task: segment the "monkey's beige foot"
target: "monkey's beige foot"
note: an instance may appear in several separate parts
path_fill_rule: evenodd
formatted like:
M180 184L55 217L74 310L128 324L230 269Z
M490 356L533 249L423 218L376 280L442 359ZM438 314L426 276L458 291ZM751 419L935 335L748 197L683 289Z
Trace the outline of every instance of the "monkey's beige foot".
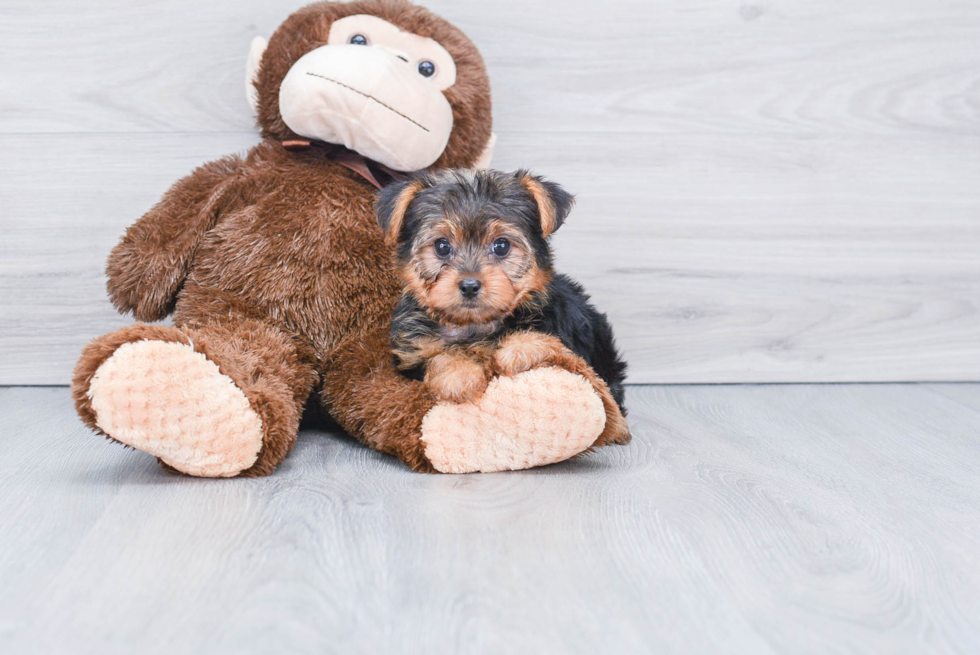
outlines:
M243 392L204 355L181 343L144 340L122 344L97 370L88 391L98 427L113 439L160 458L163 462L186 474L204 477L232 477L255 463L262 446L262 424Z
M524 469L564 461L588 449L602 432L606 421L602 400L585 378L561 369L548 367L536 369L509 377L499 377L492 380L481 397L472 402L463 404L439 404L429 411L421 424L426 456L438 471L448 473L487 472Z

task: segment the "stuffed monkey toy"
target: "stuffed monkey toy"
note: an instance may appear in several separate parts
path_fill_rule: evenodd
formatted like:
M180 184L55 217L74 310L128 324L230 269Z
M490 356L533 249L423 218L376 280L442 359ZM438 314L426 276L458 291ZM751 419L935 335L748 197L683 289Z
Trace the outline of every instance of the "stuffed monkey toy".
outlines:
M402 0L366 0L358 2L313 4L292 14L266 42L257 37L249 57L246 82L263 140L243 157L234 155L203 165L176 183L150 211L129 228L107 261L108 291L115 307L143 321L98 338L85 348L75 370L72 393L80 418L98 433L157 457L167 470L205 477L259 476L271 473L293 447L306 401L318 402L351 436L421 472L511 471L561 461L591 448L625 439L625 422L617 410L609 416L596 392L603 383L583 361L563 369L547 367L493 380L483 395L474 402L437 404L420 382L401 376L394 368L388 342L391 313L400 291L393 262L373 210L377 181L428 167L485 167L493 145L489 81L479 52L461 31L424 9ZM174 325L151 325L169 315Z

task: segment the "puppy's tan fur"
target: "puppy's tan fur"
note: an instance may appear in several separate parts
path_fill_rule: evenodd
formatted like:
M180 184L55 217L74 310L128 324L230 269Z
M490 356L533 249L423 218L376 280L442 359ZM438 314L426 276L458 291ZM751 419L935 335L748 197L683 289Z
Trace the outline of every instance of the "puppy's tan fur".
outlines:
M427 361L425 382L430 391L439 399L457 403L466 402L482 394L494 373L490 354L488 350L470 348L465 350L461 349L450 349L435 356Z

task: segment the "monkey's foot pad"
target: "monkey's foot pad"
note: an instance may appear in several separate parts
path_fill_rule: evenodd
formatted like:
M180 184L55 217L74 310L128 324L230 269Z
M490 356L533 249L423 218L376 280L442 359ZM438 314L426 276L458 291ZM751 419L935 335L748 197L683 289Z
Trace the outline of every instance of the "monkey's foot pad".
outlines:
M448 473L487 472L524 469L564 461L588 449L602 432L605 422L605 412L600 398L585 378L560 369L547 367L533 370L511 377L499 377L491 381L484 394L473 402L461 404L439 404L429 411L422 423L422 440L425 444L425 454L438 471Z
M262 424L243 392L212 362L189 346L179 343L144 340L122 345L98 369L93 377L89 392L98 427L115 440L158 457L167 464L186 474L204 477L231 477L254 465L262 445Z

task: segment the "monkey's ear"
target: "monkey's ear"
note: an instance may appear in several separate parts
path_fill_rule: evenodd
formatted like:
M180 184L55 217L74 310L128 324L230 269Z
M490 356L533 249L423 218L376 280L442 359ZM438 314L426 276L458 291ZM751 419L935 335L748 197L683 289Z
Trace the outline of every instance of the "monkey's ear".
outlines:
M397 244L409 206L415 197L426 185L421 178L411 178L406 180L395 182L384 187L379 193L375 208L378 222L384 234L386 243L393 245Z
M246 63L245 77L246 93L249 104L253 111L257 111L258 107L258 92L256 86L257 76L262 57L268 45L268 41L264 38L260 36L256 36L252 41Z
M516 173L517 180L526 188L537 205L539 219L543 237L547 237L556 231L564 222L574 204L574 197L557 184L546 180L540 177L530 175L527 171L521 170Z
M480 170L489 168L497 139L497 135L492 132L484 150L472 168Z

